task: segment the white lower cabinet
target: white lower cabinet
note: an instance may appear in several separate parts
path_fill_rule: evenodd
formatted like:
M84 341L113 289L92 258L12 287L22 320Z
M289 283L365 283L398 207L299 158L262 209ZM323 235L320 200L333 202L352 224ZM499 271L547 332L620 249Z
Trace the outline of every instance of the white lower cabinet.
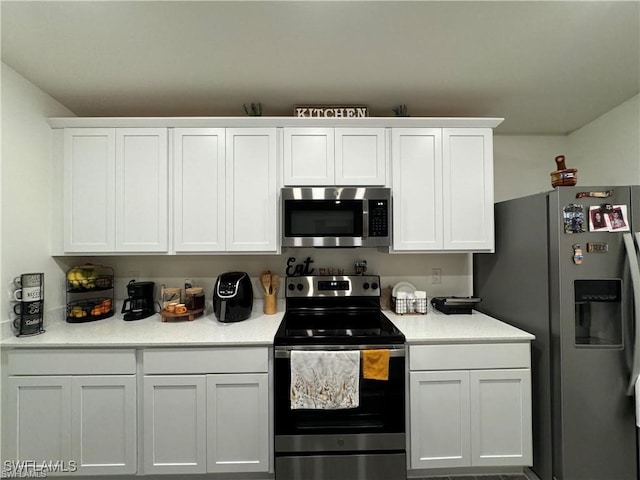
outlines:
M140 350L141 364L136 363L136 350L78 349L15 349L3 354L3 367L7 367L2 387L3 402L2 457L4 462L36 462L37 466L47 461L48 472L69 475L125 475L230 473L272 473L271 402L269 392L269 347L229 347L225 348L173 348ZM138 440L142 457L138 462ZM137 384L143 389L138 395Z
M216 473L237 472L261 472L268 471L269 461L269 422L268 373L259 374L230 374L208 375L207 380L207 471Z
M531 375L528 344L501 344L497 345L458 345L410 346L410 366L409 381L410 403L410 469L416 469L491 466L521 466L532 465Z
M268 472L270 468L268 361L268 348L241 349L202 349L143 351L144 385L143 420L144 474L178 474L256 472ZM229 373L205 373L223 371Z
M469 383L468 372L410 372L410 386L411 398L410 402L411 434L411 468L454 467L470 465L471 452Z
M6 400L7 417L6 436L3 440L3 459L10 461L34 461L39 465L46 461L50 473L88 475L133 474L137 472L136 384L134 351L96 354L67 351L59 355L57 351L19 351L9 352ZM76 360L70 363L70 355L76 355ZM94 369L96 375L86 375ZM122 374L106 374L105 372L126 373Z
M145 376L143 391L143 429L144 473L170 473L175 474L206 473L206 377L202 375L196 376Z

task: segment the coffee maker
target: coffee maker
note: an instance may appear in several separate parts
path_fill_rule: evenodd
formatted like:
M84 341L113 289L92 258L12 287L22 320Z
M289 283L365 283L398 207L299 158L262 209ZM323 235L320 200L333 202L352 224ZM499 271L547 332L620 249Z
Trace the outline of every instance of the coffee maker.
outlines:
M131 280L127 285L128 298L124 300L121 312L123 314L123 319L127 321L143 319L155 314L155 304L153 295L154 287L154 282L138 282Z

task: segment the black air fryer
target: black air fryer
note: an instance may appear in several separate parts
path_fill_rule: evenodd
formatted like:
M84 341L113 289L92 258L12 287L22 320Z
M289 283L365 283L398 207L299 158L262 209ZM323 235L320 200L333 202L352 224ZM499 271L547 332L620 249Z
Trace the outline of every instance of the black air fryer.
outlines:
M235 322L245 320L251 315L253 303L253 291L251 281L247 273L243 272L227 272L219 275L215 284L213 295L214 312L218 320L222 322Z

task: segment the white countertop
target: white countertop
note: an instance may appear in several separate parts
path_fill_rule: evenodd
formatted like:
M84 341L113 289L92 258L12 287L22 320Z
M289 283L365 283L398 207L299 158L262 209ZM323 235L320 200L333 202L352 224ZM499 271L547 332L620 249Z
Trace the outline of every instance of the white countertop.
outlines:
M262 299L255 301L251 317L244 321L232 323L221 323L211 314L199 317L192 321L176 320L162 322L159 314L138 321L124 321L119 313L110 318L87 323L68 323L63 320L47 322L45 317L45 332L39 335L16 337L8 323L3 324L0 346L13 348L21 347L135 347L174 346L178 347L193 346L239 346L272 345L274 336L282 320L285 308L283 299L278 302L278 313L264 316ZM423 315L417 314L398 315L389 311L383 311L404 334L408 344L441 343L523 342L534 340L533 335L476 311L469 315L446 315L429 307L429 312Z
M45 332L38 335L16 337L10 330L9 325L4 328L0 343L1 347L139 347L172 346L180 347L191 346L239 346L272 345L274 336L284 315L284 301L278 302L278 313L271 315L263 315L263 299L255 301L250 318L241 322L225 323L219 322L213 313L190 320L170 320L163 323L159 313L145 319L132 321L123 321L121 313L109 318L86 323L68 323L63 320L48 322L46 316L44 324Z
M534 340L536 336L474 310L472 314L460 315L447 315L434 309L430 304L427 314L410 314L398 315L390 311L383 311L389 318L405 335L407 343L412 344L443 343L474 343L497 342L521 342Z

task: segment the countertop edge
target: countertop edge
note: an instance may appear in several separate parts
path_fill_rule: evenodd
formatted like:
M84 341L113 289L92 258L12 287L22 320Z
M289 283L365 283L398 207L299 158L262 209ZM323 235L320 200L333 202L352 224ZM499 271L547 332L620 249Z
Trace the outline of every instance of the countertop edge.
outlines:
M63 320L46 325L44 330L51 329L51 333L20 337L6 334L7 325L1 325L5 330L5 335L0 342L0 349L49 348L79 349L84 348L185 348L272 347L274 336L284 316L283 300L276 315L262 315L262 303L256 302L251 318L242 322L223 324L219 322L210 314L190 322L163 323L154 317L134 323L115 318L97 321L106 323L68 324ZM446 315L430 309L425 315L398 315L388 311L383 312L405 336L407 345L505 343L521 343L535 341L534 335L494 318L475 311L470 315Z

